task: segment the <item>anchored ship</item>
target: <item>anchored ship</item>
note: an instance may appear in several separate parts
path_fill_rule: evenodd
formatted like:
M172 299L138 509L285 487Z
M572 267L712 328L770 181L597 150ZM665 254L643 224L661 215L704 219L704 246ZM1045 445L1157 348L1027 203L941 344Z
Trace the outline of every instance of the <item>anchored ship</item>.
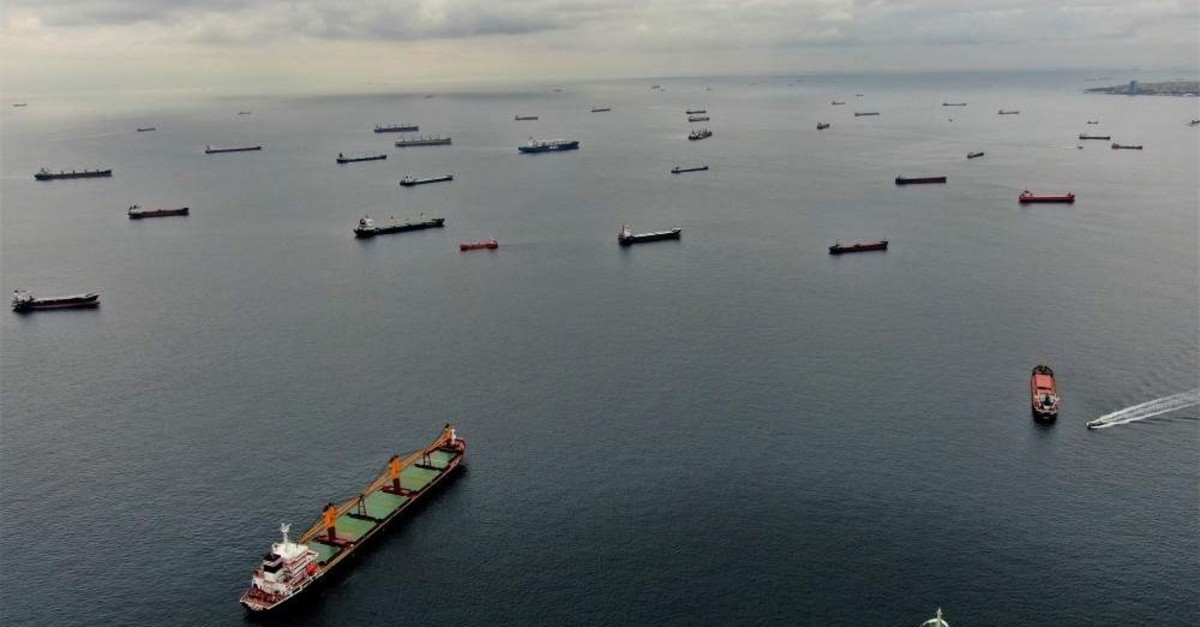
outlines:
M855 112L854 115L856 117L873 116L877 116L881 114L878 112Z
M99 307L99 293L93 293L45 298L36 298L26 290L14 290L14 294L11 302L12 310L19 313L41 310L87 308Z
M688 135L687 139L691 141L696 141L711 137L713 133L710 129L705 128L692 131Z
M1025 190L1019 194L1018 200L1020 204L1039 203L1073 203L1075 200L1075 195L1070 193L1059 195L1036 195L1028 190Z
M681 238L681 228L674 228L666 231L662 231L634 234L627 225L623 224L618 235L618 241L619 245L624 246L640 243Z
M674 174L702 171L707 171L710 167L707 165L699 165L695 166L675 166L670 170Z
M574 150L579 149L581 143L577 140L548 140L542 141L531 138L525 146L519 146L518 151L522 153L535 153Z
M1016 115L1021 112L1018 110L1006 110L1002 109L998 111L998 115Z
M288 540L290 525L281 525L282 541L272 544L252 576L250 587L239 600L247 610L258 612L275 610L308 589L409 508L461 465L467 448L466 441L458 437L453 427L447 424L438 438L428 446L407 457L393 456L384 471L357 495L341 503L326 505L320 518L294 541Z
M515 121L532 121L540 119L538 116L527 116L517 115L513 117Z
M984 152L980 151L978 152L972 152L968 153L967 158L968 159L973 159L984 156L985 154Z
M611 111L611 107L593 107L591 110L592 113L603 112L607 112Z
M967 106L967 102L953 102L955 103L947 102L943 102L942 105L944 107L960 107Z
M474 242L460 242L459 247L460 251L466 251L486 249L494 250L498 248L499 244L495 238Z
M823 130L828 128L832 125L829 123L818 123L816 126L817 130Z
M689 109L684 112L688 115L699 115L708 113L706 109Z
M1116 143L1111 143L1111 149L1118 149L1142 150L1144 146L1140 145L1123 145Z
M387 155L382 153L371 155L366 155L355 157L346 157L343 153L339 153L336 159L336 163L341 164L379 160L387 160Z
M403 132L415 132L419 131L419 125L401 124L397 124L395 125L376 125L374 129L374 133Z
M112 169L98 170L69 171L71 172L62 171L55 173L50 172L46 168L42 168L33 176L37 180L41 181L65 179L112 177Z
M407 187L440 182L454 181L454 176L449 174L444 174L436 176L423 178L414 178L410 176L407 176L400 180L399 185Z
M710 121L710 117L706 115L690 115L686 118L688 122L695 122Z
M356 238L370 238L378 235L403 232L431 228L440 228L444 226L445 218L428 218L420 215L409 220L397 222L393 216L386 225L377 225L374 220L367 216L359 220L358 224L353 231Z
M189 215L189 207L175 208L144 208L136 204L129 207L127 214L130 219L140 219L144 218Z
M1111 135L1090 135L1085 133L1081 133L1078 137L1080 141L1081 140L1111 140Z
M845 101L831 101L831 106L836 106L845 105Z
M947 182L947 177L943 176L927 177L909 177L897 176L895 179L895 185L924 184L938 184Z
M1031 393L1031 409L1033 417L1040 421L1051 421L1056 418L1061 405L1061 400L1057 392L1055 377L1051 368L1043 364L1039 364L1033 368L1030 381Z
M252 146L228 147L220 148L222 147L215 148L211 146L206 146L205 154L231 153L236 152L259 151L263 148L261 145L254 145Z
M137 127L136 130L138 132L144 132L155 131L157 127L151 126L147 127Z
M844 245L836 241L834 245L828 246L829 254L834 255L849 253L883 250L887 250L888 246L888 240L866 240Z
M402 139L395 142L395 147L433 146L448 145L452 143L451 137L443 137L439 135L433 135L431 136L424 136Z

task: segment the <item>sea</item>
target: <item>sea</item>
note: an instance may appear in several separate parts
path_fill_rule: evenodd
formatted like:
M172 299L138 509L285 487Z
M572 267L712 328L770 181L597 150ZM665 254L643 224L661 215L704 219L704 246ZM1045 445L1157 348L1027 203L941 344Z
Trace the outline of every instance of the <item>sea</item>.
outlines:
M139 93L32 97L0 112L0 288L49 296L99 291L99 309L0 314L0 621L7 625L297 625L436 624L466 626L916 625L941 608L950 625L1200 625L1200 410L1194 405L1089 431L1087 421L1198 387L1200 235L1200 98L1090 95L1085 88L1174 76L1117 70L684 78L253 94ZM353 497L396 455L427 445L448 422L470 443L466 471L277 619L248 616L237 601L283 522L306 529L326 503ZM1064 404L1055 424L1035 424L1029 413L1029 375L1039 362L1053 367ZM377 219L444 216L445 228L356 240L350 231L365 214ZM401 123L452 137L452 146L398 149L375 125ZM621 224L640 232L682 227L682 240L618 247ZM34 181L40 169L113 168L112 179ZM579 139L578 152L518 154L528 139ZM832 257L830 244L887 238L888 251ZM127 220L131 205L191 208L189 217ZM1018 205L1024 191L1077 194L1075 204ZM896 186L895 176L948 176L944 185ZM403 189L398 180L445 173L454 181ZM387 160L337 166L334 157L378 152ZM495 237L498 250L459 252L458 243ZM205 146L254 145L258 152L205 155ZM686 109L706 109L710 122L688 123ZM673 175L673 165L703 165L708 171ZM685 139L698 126L714 131L702 142ZM1144 150L1115 150L1095 133Z

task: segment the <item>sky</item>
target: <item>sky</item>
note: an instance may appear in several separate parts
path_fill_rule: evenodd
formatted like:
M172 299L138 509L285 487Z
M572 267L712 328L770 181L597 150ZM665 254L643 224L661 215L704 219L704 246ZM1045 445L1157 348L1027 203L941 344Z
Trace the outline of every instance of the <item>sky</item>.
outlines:
M0 30L0 89L6 98L26 93L174 89L229 90L297 86L345 87L425 85L446 81L512 82L680 76L777 75L846 71L1105 68L1109 67L1200 68L1200 0L658 0L2 0L3 20Z

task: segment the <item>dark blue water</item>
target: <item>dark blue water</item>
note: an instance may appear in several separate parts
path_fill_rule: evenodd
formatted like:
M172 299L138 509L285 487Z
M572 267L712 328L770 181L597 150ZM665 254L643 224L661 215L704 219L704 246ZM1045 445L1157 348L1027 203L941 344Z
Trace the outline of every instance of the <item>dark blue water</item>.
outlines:
M1200 116L1195 99L1086 96L1084 74L743 79L636 82L424 94L47 101L2 111L2 286L49 295L100 290L100 310L0 315L0 503L3 622L23 625L242 624L238 598L281 521L307 526L326 502L354 494L395 453L426 444L448 420L471 442L470 471L318 593L291 624L429 623L468 625L913 625L943 606L952 625L1110 625L1152 615L1162 626L1199 623L1197 409L1093 432L1082 425L1101 414L1197 386L1199 139L1186 120ZM1026 400L1029 369L1040 361L1054 366L1066 404L1056 426L1033 425ZM446 229L356 241L349 232L362 214L406 216L419 211L447 218ZM374 124L406 121L453 137L453 147L396 149ZM619 249L614 238L622 221L641 231L683 226L683 240ZM524 157L514 149L531 135L581 139L579 152ZM34 182L40 168L113 167L113 180ZM192 207L190 217L127 221L123 212L129 204ZM888 252L830 258L831 242L889 238ZM708 108L714 138L688 143L684 108ZM1078 194L1075 205L1018 206L1023 189ZM204 144L263 143L263 152L204 156ZM948 175L948 185L896 188L895 175ZM453 172L454 183L403 189L399 178ZM1146 150L1120 151L1075 137L1095 130ZM338 167L334 155L380 150L389 160ZM457 242L495 236L500 250L460 254ZM708 162L710 172L671 176L672 164Z

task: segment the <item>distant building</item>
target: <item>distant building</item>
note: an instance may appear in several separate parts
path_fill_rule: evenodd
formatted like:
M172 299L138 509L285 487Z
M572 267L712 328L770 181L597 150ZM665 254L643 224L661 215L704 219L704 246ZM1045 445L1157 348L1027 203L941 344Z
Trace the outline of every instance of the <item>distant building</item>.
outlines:
M1132 80L1129 82L1127 94L1130 95L1135 95L1139 93L1139 88L1138 81Z

